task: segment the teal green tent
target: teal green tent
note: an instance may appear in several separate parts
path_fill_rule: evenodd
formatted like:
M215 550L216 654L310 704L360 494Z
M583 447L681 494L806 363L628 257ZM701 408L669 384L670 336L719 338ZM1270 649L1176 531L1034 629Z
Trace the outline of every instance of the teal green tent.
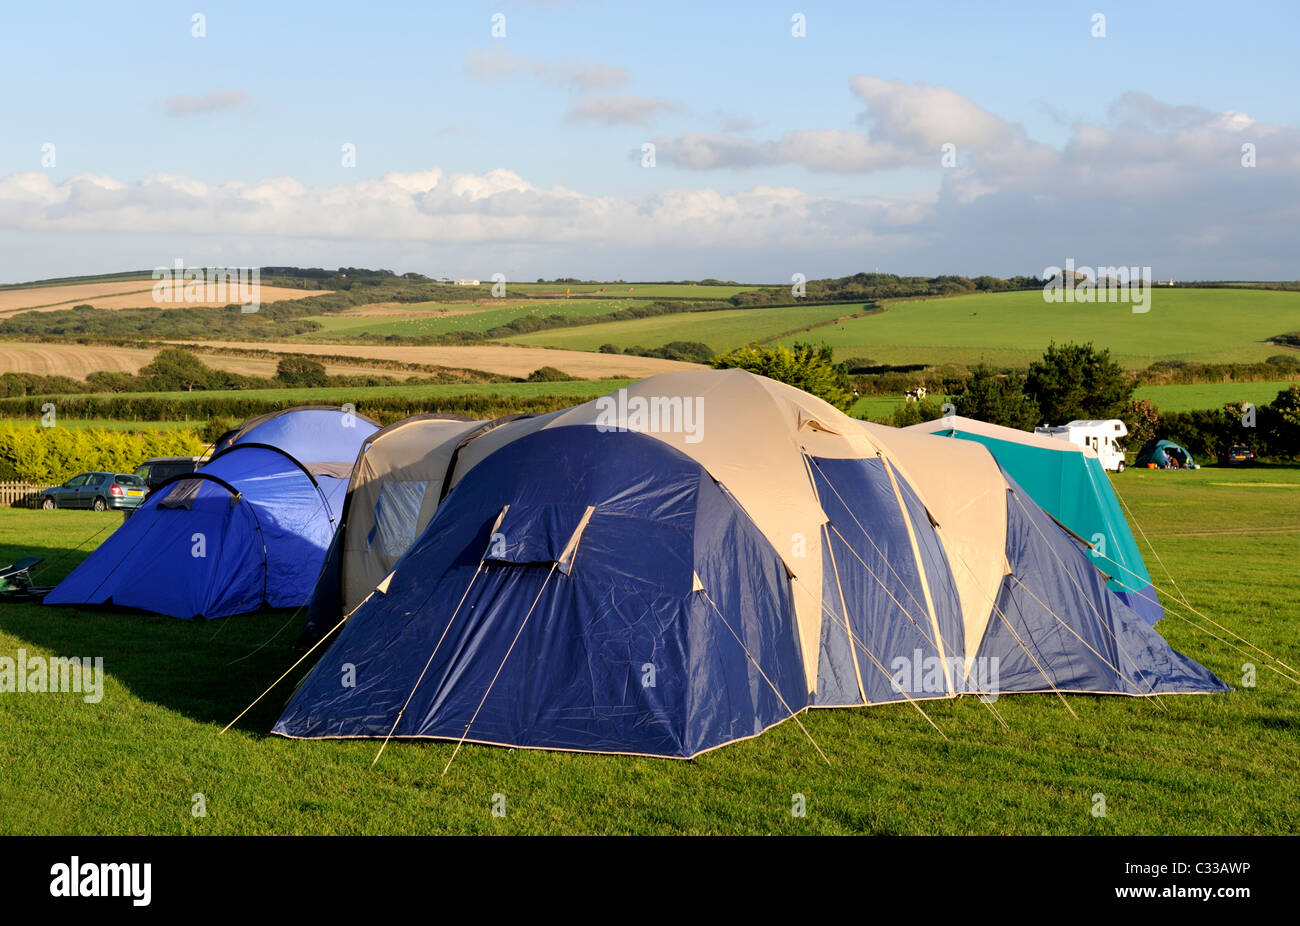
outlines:
M956 416L950 416L903 429L979 442L987 446L1001 467L1025 490L1038 505L1069 530L1094 546L1094 562L1109 578L1108 587L1153 625L1164 613L1116 495L1095 451L1067 441Z
M1135 462L1137 466L1146 466L1151 463L1160 468L1169 468L1171 465L1178 468L1196 468L1192 455L1185 448L1170 440L1163 439L1148 441L1139 452Z

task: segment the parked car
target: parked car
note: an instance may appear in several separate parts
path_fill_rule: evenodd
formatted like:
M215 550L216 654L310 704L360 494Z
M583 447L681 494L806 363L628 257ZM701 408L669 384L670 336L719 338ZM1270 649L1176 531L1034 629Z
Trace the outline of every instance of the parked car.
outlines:
M97 472L78 474L61 485L45 490L40 496L40 506L48 511L57 508L78 508L98 511L135 509L143 501L147 490L143 479L133 474L121 474Z
M155 490L163 483L174 476L195 472L201 464L203 458L184 456L152 457L135 469L134 474L143 480L149 493Z
M1243 444L1234 444L1220 457L1221 463L1228 466L1235 466L1252 465L1256 459L1254 454L1248 446Z

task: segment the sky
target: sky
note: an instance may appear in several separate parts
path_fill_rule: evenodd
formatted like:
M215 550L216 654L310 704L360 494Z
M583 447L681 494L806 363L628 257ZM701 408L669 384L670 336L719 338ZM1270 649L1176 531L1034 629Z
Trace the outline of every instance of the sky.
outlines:
M0 10L0 283L174 265L367 267L474 278L719 279L771 283L876 270L906 274L1035 274L1063 265L1149 267L1158 279L1297 279L1300 220L1300 3L1090 2L633 3L551 0L438 3L189 3L8 3Z

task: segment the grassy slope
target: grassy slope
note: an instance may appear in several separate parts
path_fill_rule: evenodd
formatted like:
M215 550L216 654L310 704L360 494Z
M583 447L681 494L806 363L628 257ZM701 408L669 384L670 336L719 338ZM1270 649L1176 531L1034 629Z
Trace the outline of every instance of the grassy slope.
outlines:
M1271 403L1280 391L1288 387L1293 381L1270 381L1272 382L1244 383L1179 384L1140 387L1135 393L1135 398L1151 400L1161 411L1178 412L1199 409L1217 408L1226 403L1249 402L1257 406ZM849 412L859 418L875 418L890 414L905 400L902 395L882 396L871 395L858 398ZM942 402L945 396L930 396Z
M391 310L395 313L420 312L420 316L373 316L339 315L311 316L307 319L322 324L322 330L298 336L298 340L324 340L356 337L366 334L379 336L424 337L463 331L482 332L528 316L548 317L554 315L573 317L598 316L635 306L648 304L650 300L616 299L584 300L550 299L537 299L481 307L450 303L420 303L396 306ZM447 309L464 314L446 314L439 309Z
M727 299L736 294L759 288L754 285L708 285L657 283L641 284L637 283L627 284L606 283L588 284L546 284L508 283L507 293L556 294L568 292L575 294L594 294L599 290L604 289L603 298L614 297L645 299Z
M1151 400L1162 411L1187 411L1197 409L1217 408L1226 403L1236 403L1249 402L1257 406L1271 403L1280 391L1284 390L1296 380L1249 383L1221 383L1150 386L1140 387L1135 393L1135 398Z
M87 833L1295 833L1300 822L1293 786L1300 772L1300 691L1261 667L1258 686L1221 696L1141 699L1071 696L1076 720L1051 696L1008 696L997 702L1008 731L978 701L928 702L925 708L950 737L944 741L908 705L810 712L802 720L834 764L825 767L793 722L689 762L464 747L446 778L441 775L452 745L393 743L373 769L374 742L292 742L265 736L289 690L279 689L226 736L216 732L297 657L288 647L299 620L283 612L213 622L0 604L0 654L103 655L110 678L102 704L88 705L72 695L0 695L0 833ZM1300 649L1294 630L1300 587L1293 558L1297 533L1191 533L1299 527L1300 469L1264 468L1240 471L1128 472L1115 480L1192 603L1297 666ZM63 553L117 516L0 510L0 558L36 551L61 560L41 580L54 580L82 554ZM1160 626L1171 643L1237 685L1244 657L1172 618ZM1089 812L1094 792L1106 794L1109 816L1095 819ZM489 813L493 793L506 794L508 813L502 820ZM808 817L791 818L791 794L806 795ZM191 818L191 796L205 794L209 817Z
M844 316L863 311L862 304L833 305L727 310L673 314L648 318L542 331L508 338L509 342L534 346L557 347L580 350L596 350L603 344L612 343L621 348L633 346L657 347L672 341L698 341L721 353L757 340L772 338L791 331L813 328L814 340L823 340L823 333L832 329L819 327Z
M893 303L886 312L815 330L813 339L833 345L837 358L868 357L883 363L949 362L1023 366L1040 356L1050 341L1090 341L1110 349L1115 358L1130 368L1140 368L1160 359L1192 359L1206 361L1258 361L1286 349L1263 343L1262 339L1294 329L1300 314L1300 293L1253 290L1156 289L1148 313L1135 315L1128 304L1047 304L1038 292L977 295Z

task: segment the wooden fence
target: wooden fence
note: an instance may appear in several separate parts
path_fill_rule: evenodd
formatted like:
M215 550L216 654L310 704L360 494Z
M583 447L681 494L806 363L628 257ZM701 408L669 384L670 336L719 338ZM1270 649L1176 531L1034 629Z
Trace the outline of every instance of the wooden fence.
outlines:
M0 507L34 508L38 507L40 493L53 486L45 485L31 484L23 482L0 482Z

